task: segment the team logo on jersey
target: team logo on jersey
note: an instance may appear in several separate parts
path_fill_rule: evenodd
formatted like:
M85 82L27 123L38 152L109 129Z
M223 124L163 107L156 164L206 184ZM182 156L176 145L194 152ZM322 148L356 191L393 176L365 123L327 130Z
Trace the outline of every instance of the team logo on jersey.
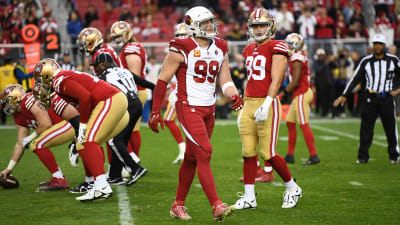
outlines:
M194 53L194 57L200 57L200 50L195 50Z

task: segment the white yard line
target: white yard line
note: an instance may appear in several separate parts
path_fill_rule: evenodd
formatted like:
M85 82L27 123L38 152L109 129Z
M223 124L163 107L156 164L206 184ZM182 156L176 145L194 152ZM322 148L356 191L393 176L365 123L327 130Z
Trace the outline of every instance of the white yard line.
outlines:
M363 186L363 184L357 181L349 181L349 184L356 186Z
M331 129L314 124L313 124L310 126L314 129L315 129L326 132L340 136L349 138L355 140L359 141L359 136L352 135L352 134L339 131ZM379 145L377 146L387 147L387 144L385 143L373 140L372 144Z
M117 188L119 202L120 216L120 221L121 225L133 225L134 223L131 213L131 209L130 204L129 197L127 193L127 187L122 185L118 185Z

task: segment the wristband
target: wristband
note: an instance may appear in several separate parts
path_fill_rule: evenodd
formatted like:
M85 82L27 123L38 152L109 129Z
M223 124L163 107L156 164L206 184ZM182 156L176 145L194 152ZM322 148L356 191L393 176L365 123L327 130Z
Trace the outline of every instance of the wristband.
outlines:
M264 104L265 108L269 109L270 106L273 100L274 99L270 96L266 96L266 98L264 102L263 101L263 106Z
M7 169L12 171L17 163L17 162L11 159L7 167Z
M221 87L223 93L225 93L225 91L227 88L233 86L231 87L235 87L234 83L231 81L227 82Z
M37 134L35 130L33 133L29 135L30 140L32 140L36 138L37 136Z

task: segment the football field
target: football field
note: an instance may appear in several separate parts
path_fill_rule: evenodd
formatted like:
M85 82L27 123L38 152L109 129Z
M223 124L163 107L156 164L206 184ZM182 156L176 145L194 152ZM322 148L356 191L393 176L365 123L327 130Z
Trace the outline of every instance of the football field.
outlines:
M308 158L308 152L300 129L297 127L298 138L295 153L295 164L289 164L289 169L303 190L303 197L299 200L296 208L288 209L281 208L284 185L280 177L274 171L275 181L270 183L256 183L258 209L252 210L236 210L232 216L225 219L224 224L385 224L400 224L400 164L390 164L386 147L386 138L380 121L375 125L374 141L370 149L370 160L368 164L356 165L360 119L313 119L310 124L315 136L315 144L322 163L305 167L300 164ZM140 225L163 224L215 224L210 206L196 176L186 202L187 212L194 218L189 221L179 221L169 217L169 209L174 200L178 179L179 166L171 164L178 152L178 148L169 131L165 130L158 134L152 132L145 123L141 125L142 143L140 157L143 165L150 172L131 187L119 186L114 188L113 198L84 203L75 200L76 196L66 191L50 192L37 192L38 184L49 179L50 175L46 168L40 162L36 155L27 151L12 173L20 182L19 189L7 190L0 188L0 224L48 225L63 224L68 225L109 224L136 224ZM243 184L238 180L242 173L242 163L240 138L235 120L217 120L212 138L213 152L211 163L220 200L233 205L237 199L236 192L244 192ZM84 170L80 160L78 168L73 168L69 162L67 145L51 148L71 188L77 185L84 180ZM0 126L0 171L6 167L11 156L16 139L16 130L14 126ZM277 150L283 157L287 150L287 129L285 123L281 123Z

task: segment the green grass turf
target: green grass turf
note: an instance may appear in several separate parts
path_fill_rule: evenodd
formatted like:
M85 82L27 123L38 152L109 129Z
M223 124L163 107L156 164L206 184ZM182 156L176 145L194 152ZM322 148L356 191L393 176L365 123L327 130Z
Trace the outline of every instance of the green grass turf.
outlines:
M400 165L390 165L386 148L378 145L372 145L370 150L371 160L367 165L358 165L354 163L357 158L358 141L350 138L347 134L359 137L359 122L352 120L327 120L322 123L312 123L317 151L322 161L319 165L304 166L300 163L308 158L308 152L299 127L295 156L296 164L290 164L289 168L303 190L303 196L299 201L297 207L292 209L281 209L282 195L285 188L280 177L275 173L275 183L266 183L256 184L258 209L237 211L233 215L225 219L225 224L386 224L400 224ZM35 191L39 183L50 178L49 173L34 154L28 151L12 173L20 181L20 188L13 190L0 189L0 224L40 224L44 225L65 224L71 225L102 224L120 224L120 212L118 198L118 192L114 186L114 196L107 200L82 203L74 199L75 195L65 191L40 193ZM215 224L212 217L212 210L196 176L186 202L187 212L194 218L190 221L179 221L169 217L169 209L174 200L178 179L179 166L171 164L179 151L170 133L166 130L157 135L146 126L141 128L142 136L142 144L141 153L142 165L149 169L149 174L127 189L133 224ZM211 163L220 200L233 204L237 199L236 192L243 192L243 184L238 180L242 173L241 144L235 121L230 120L230 125L216 125L212 139L214 150ZM84 173L81 161L78 168L71 167L69 163L67 145L51 148L70 185L75 186L83 181ZM6 168L16 140L16 129L0 130L0 169ZM278 152L284 157L287 147L287 129L284 123L280 126L280 139L278 143ZM387 143L382 126L379 121L375 128L375 141ZM341 132L342 136L318 129L322 127ZM351 184L348 182L360 182L361 186Z

